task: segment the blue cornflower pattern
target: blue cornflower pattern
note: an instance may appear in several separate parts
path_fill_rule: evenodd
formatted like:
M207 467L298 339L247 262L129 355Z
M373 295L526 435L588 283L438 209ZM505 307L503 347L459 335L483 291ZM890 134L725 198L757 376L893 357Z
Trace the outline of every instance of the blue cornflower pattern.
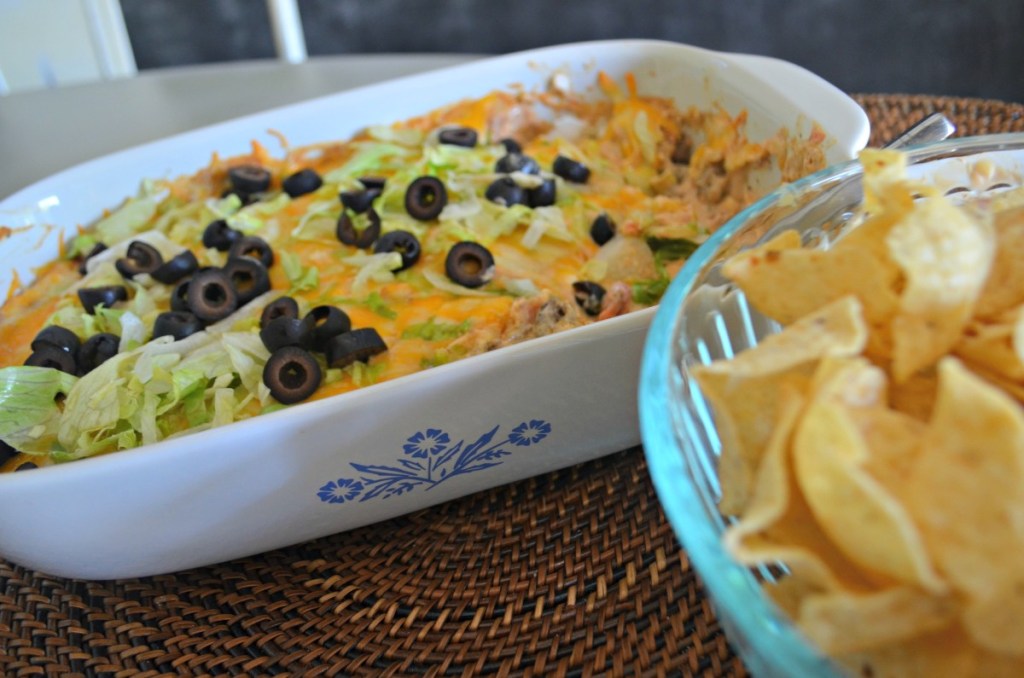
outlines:
M419 432L408 438L407 443L403 446L403 450L406 454L415 458L425 458L436 455L443 450L450 441L448 434L439 429L428 429L424 432Z
M347 478L342 478L335 481L330 481L320 488L318 495L322 501L330 503L342 503L355 500L363 488L362 484L356 480Z
M496 426L469 443L466 438L453 443L448 433L439 428L427 428L408 437L402 447L404 458L396 459L396 465L373 465L349 463L359 477L331 480L320 488L316 495L325 503L341 503L399 496L417 488L430 490L452 477L484 470L501 464L512 453L508 446L527 447L539 443L552 433L552 424L540 419L532 419L516 425L505 438L495 441L500 426Z
M544 439L551 432L551 428L550 424L541 420L534 419L520 424L513 429L509 436L510 442L519 446L529 446L537 443Z

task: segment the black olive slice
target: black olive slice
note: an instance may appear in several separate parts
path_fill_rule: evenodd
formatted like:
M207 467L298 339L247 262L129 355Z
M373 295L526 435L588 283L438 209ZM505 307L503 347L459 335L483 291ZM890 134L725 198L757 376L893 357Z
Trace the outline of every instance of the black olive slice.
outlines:
M447 203L447 191L442 181L436 177L430 176L421 176L410 183L405 194L405 207L409 215L418 220L425 221L438 217Z
M151 273L152 277L159 282L166 284L172 284L189 275L196 271L199 266L198 261L193 252L189 250L185 250L175 256L170 260L163 263L161 266Z
M590 234L595 243L602 246L615 236L617 228L616 223L605 213L600 213L593 221L590 230Z
M269 322L279 317L298 318L299 312L298 302L294 298L287 296L281 296L265 306L261 314L260 325L261 329L265 327Z
M117 354L120 342L119 336L106 332L93 335L83 342L78 352L78 362L79 374L86 374Z
M203 322L213 322L224 318L231 314L238 307L238 297L229 277L222 269L207 269L197 273L192 277L187 290L187 299L190 312Z
M270 172L264 168L254 165L241 165L229 169L228 174L232 187L239 193L245 196L266 191L270 187L271 177Z
M271 289L270 277L266 267L258 260L248 256L230 258L222 269L229 278L238 298L239 307Z
M478 136L476 130L468 127L458 127L445 129L440 131L438 137L438 141L442 144L452 145L469 148L476 147Z
M514 138L503 138L500 142L505 149L507 154L522 154L522 147Z
M605 294L605 290L600 284L590 281L578 281L573 283L574 296L577 303L589 316L596 316L600 313L602 301Z
M178 283L172 291L170 298L170 310L177 311L189 312L188 297L188 290L190 283L190 279L185 279Z
M153 273L164 263L162 255L155 247L145 242L136 240L131 242L127 249L126 256L117 260L115 266L118 272L125 278L132 279L136 275L144 273Z
M79 289L77 293L85 311L90 314L94 314L96 306L101 304L108 309L113 307L117 302L128 300L128 295L127 290L124 286L118 285L110 285Z
M20 452L2 440L0 440L0 465L5 464L19 454Z
M331 338L351 330L351 321L348 315L342 310L336 307L328 305L323 305L312 308L305 318L311 322L313 327L312 336L312 347L314 351L326 352L327 344Z
M387 351L387 346L376 330L372 328L360 328L333 337L328 343L326 354L328 365L332 368L342 368L356 361L367 362L371 357Z
M591 171L584 164L560 155L556 157L551 170L557 175L568 181L576 183L585 183L588 179Z
M373 245L380 235L381 227L381 219L372 207L367 210L368 225L360 231L356 230L354 223L347 210L343 210L336 227L336 236L341 243L363 249L367 248Z
M528 189L527 194L528 203L530 207L541 207L554 205L556 201L557 191L555 179L549 178L545 178L540 186Z
M257 236L244 236L233 242L228 252L228 258L231 259L244 256L250 257L258 260L268 269L273 265L274 259L273 250L267 242Z
M314 320L308 316L300 319L286 316L280 316L268 322L260 331L260 338L268 350L272 352L287 346L296 346L307 350L312 346L314 327Z
M163 336L171 336L176 341L183 339L203 329L203 322L193 314L188 312L168 311L160 314L155 318L152 336L153 339Z
M445 271L449 278L458 284L468 288L477 288L487 283L493 277L494 257L484 246L474 242L464 241L455 244L449 251L445 263Z
M318 173L311 169L303 169L286 177L282 183L282 188L290 197L295 198L315 191L321 187L323 183L322 179Z
M386 178L374 176L367 176L357 179L367 190L378 190L383 191L386 184Z
M485 197L492 202L508 207L520 204L524 205L528 204L528 195L526 190L509 177L501 177L492 182L485 191Z
M381 195L382 189L363 189L365 190L344 191L339 194L339 198L343 206L348 209L357 214L361 214L367 211L371 207L374 200Z
M282 404L292 404L304 400L313 394L321 384L322 374L319 364L310 352L294 346L286 346L273 352L265 365L263 373L263 382L269 389L272 396Z
M204 231L202 241L204 247L211 248L221 251L228 251L233 243L244 235L241 232L230 227L225 219L218 219L209 223Z
M374 253L397 252L401 254L402 265L399 271L409 268L420 258L421 246L415 235L407 231L401 230L396 230L384 234L378 239L374 247Z
M522 172L528 174L540 174L540 165L534 159L519 152L510 152L497 161L495 167L495 171L502 173Z
M57 347L70 353L74 354L78 351L81 342L76 334L70 330L61 326L55 325L51 325L42 329L31 342L30 347L33 351L39 350L42 346L49 345Z
M37 469L38 465L30 461L22 462L18 467L13 470L16 472Z
M80 264L78 270L81 275L87 275L87 262L94 256L107 249L105 244L98 242L83 256Z
M77 360L75 355L59 347L49 344L44 344L38 349L32 352L26 360L24 364L30 366L45 367L59 370L75 376L77 369Z

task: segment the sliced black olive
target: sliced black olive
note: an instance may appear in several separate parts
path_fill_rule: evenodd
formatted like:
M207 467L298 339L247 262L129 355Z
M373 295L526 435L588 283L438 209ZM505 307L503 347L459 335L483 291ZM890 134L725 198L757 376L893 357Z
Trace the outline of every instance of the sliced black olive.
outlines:
M163 336L171 336L176 342L203 329L203 322L193 314L188 312L168 311L160 314L155 318L152 336L153 339Z
M434 219L440 214L447 202L447 191L442 181L436 177L430 176L421 176L410 183L405 195L405 207L410 216L416 219L424 221Z
M528 195L527 190L520 186L511 177L500 177L491 183L485 191L485 197L492 202L508 207L519 204L525 205L528 204Z
M348 209L357 214L361 214L367 211L371 207L374 200L381 195L382 189L363 189L365 190L344 191L339 194L339 198L343 206Z
M81 275L87 275L87 262L94 256L107 249L106 245L98 241L83 257L78 269L78 270Z
M584 164L560 155L556 157L551 170L557 175L568 181L576 183L585 183L588 179L591 171Z
M371 357L387 351L387 346L376 330L372 328L360 328L333 337L328 343L326 354L328 365L333 368L342 368L356 361L367 362Z
M441 130L438 136L438 141L442 144L471 148L475 147L477 143L477 133L474 129L467 127L460 127Z
M299 312L298 302L294 298L287 296L281 296L265 306L261 314L260 325L261 329L265 327L269 322L279 317L298 318Z
M343 210L336 227L336 237L344 244L364 249L373 245L380 235L381 227L381 220L376 211L371 207L366 212L369 223L362 231L357 231L353 221L347 210Z
M228 251L233 243L244 236L241 231L231 228L225 219L218 219L209 223L204 231L202 239L204 247L211 248L221 251Z
M242 165L229 169L228 174L232 187L239 193L244 196L266 191L270 187L271 177L270 172L264 168L254 165Z
M550 206L555 204L557 192L555 179L550 178L545 178L540 186L529 189L527 198L530 207L535 207Z
M118 285L110 285L79 289L77 293L82 304L87 313L94 314L96 306L101 304L108 309L113 307L117 302L128 300L128 295L127 290L124 286Z
M70 374L75 375L77 371L77 360L75 354L58 347L51 344L45 344L32 352L26 360L24 364L30 366L45 367L59 370Z
M268 350L272 352L287 346L295 346L307 350L312 346L314 327L314 320L308 316L300 319L286 316L280 316L268 322L260 331L260 338Z
M235 241L231 246L228 252L228 258L231 259L244 256L250 257L258 260L268 269L273 265L274 259L273 250L267 242L257 236L243 236Z
M366 176L365 177L361 177L357 180L367 189L372 190L383 190L386 184L386 178L374 176Z
M164 262L161 266L151 273L152 277L159 282L166 284L172 284L189 275L196 271L199 266L198 261L192 251L185 250L168 261Z
M590 230L590 234L595 243L602 246L615 236L617 228L616 223L605 213L600 213L593 221Z
M170 298L170 309L176 311L189 312L188 297L188 290L190 283L190 279L185 279L178 283L172 291Z
M0 465L5 464L19 454L18 450L17 450L2 440L0 440Z
M464 241L455 244L449 251L445 263L445 271L449 278L458 284L470 288L477 288L487 283L493 277L494 257L484 246L474 242Z
M266 267L258 260L248 256L230 258L222 269L229 278L237 296L237 302L239 307L271 289L270 277Z
M313 394L321 384L322 374L319 364L310 352L294 346L286 346L273 352L265 365L263 373L263 382L269 389L272 396L282 404L292 404L304 400Z
M86 374L117 354L119 348L120 340L118 336L111 333L96 333L83 342L78 352L78 361L79 374Z
M495 171L503 173L522 172L528 174L540 174L540 166L534 159L519 152L510 152L497 161L495 167Z
M322 179L318 173L311 169L303 169L287 177L282 183L283 190L292 198L298 197L315 191L321 187L323 183Z
M38 465L31 461L27 461L20 464L16 469L15 467L15 472L37 469Z
M164 263L162 255L155 247L145 242L136 240L131 242L127 249L126 256L117 260L115 266L118 272L125 278L132 279L136 275L144 273L153 273Z
M195 274L188 285L187 294L188 305L190 312L203 322L213 322L224 318L231 314L238 307L238 297L230 279L224 271L219 269L208 269Z
M507 154L522 154L522 147L514 138L503 138L500 142L505 149Z
M402 265L399 271L409 268L420 258L421 246L415 235L407 231L401 230L396 230L384 234L378 239L374 247L375 253L397 252L401 254Z
M313 351L325 352L330 339L336 336L351 330L351 321L348 315L342 310L336 307L328 305L322 305L314 308L304 317L311 322L313 327L312 342Z
M605 294L605 290L600 284L590 281L578 281L573 284L574 295L577 303L588 315L596 316L600 313L602 301Z
M77 352L80 346L80 341L77 335L69 329L56 325L51 325L42 329L35 337L30 344L30 348L35 351L46 345L51 345L73 354Z

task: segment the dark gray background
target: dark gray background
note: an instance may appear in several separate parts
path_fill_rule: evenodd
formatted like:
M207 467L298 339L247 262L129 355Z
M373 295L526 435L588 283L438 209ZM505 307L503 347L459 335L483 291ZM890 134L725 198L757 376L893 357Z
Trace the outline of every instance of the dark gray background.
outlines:
M613 38L652 38L676 41L716 49L776 56L808 68L848 92L902 93L971 96L1024 102L1024 0L334 0L299 0L309 55L361 53L452 52L496 54L571 41ZM266 6L262 0L120 0L139 69L244 59L275 57Z

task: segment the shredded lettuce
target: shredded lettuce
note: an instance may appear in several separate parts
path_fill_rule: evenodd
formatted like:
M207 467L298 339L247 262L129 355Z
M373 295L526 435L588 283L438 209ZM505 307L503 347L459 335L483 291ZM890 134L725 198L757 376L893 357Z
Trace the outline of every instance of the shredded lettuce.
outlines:
M450 323L438 322L432 317L426 322L409 325L402 333L402 339L417 338L429 341L451 340L463 335L470 330L471 324L468 319L460 323Z
M0 438L9 445L23 452L33 454L45 454L50 453L56 441L61 411L61 399L69 394L78 379L61 371L50 368L27 366L12 366L0 369Z
M226 219L229 226L249 236L265 228L267 219L286 207L291 199L288 194L282 192L270 200L257 202L239 210Z
M358 294L366 292L368 283L372 280L378 282L389 282L394 280L394 272L402 267L402 261L401 254L397 252L389 252L370 254L360 252L341 259L343 264L360 268L352 283L352 291Z
M347 179L361 175L371 171L376 172L393 167L400 167L403 163L403 159L415 153L410 149L394 143L378 142L361 142L354 144L358 149L354 155L342 166L325 174L323 178L325 183L341 183ZM398 162L386 162L396 158Z
M443 291L460 296L473 296L482 297L493 296L493 293L477 289L464 287L450 281L442 275L434 271L425 268L422 272L425 279L429 282L431 286Z
M280 251L280 257L281 263L290 284L290 289L292 293L300 291L317 289L319 283L319 271L314 265L303 266L300 258L297 254L286 251Z
M144 183L138 195L125 201L121 206L97 222L95 229L98 239L109 247L128 239L143 230L156 213L158 204L162 196L161 192L155 191L150 183Z
M253 413L249 408L250 403L267 404L270 400L269 392L262 382L262 371L269 354L255 331L210 333L204 330L176 343L164 336L133 350L118 354L75 382L67 392L51 456L58 462L162 440L187 427L196 430L226 424Z

